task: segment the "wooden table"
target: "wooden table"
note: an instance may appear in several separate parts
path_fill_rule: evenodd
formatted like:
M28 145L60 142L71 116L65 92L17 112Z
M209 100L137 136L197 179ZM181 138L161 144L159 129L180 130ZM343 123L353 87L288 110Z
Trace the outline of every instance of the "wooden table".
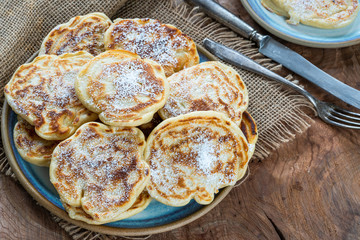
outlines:
M205 216L192 223L173 231L153 236L150 239L267 239L360 239L360 131L342 129L330 126L315 118L315 121L309 129L294 140L284 144L267 158L261 162L254 162L250 164L251 176L245 183L234 189L218 206ZM0 239L36 239L40 240L57 239L70 239L69 235L52 220L48 211L37 205L18 182L16 183L8 177L0 175ZM319 67L338 79L360 90L360 45L339 49L314 49L280 41L302 55ZM238 0L221 0L220 3L260 31L266 33L248 15ZM304 80L302 84L314 94L322 99L335 102L337 101Z

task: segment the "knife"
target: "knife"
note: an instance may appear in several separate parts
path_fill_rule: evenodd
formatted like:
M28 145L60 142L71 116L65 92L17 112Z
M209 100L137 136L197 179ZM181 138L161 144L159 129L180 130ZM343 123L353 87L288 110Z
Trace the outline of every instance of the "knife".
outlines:
M240 35L255 42L259 48L259 52L268 57L281 64L292 71L318 86L332 95L353 106L360 109L360 91L357 90L349 86L334 78L314 65L299 54L280 43L269 36L260 34L254 29L239 18L227 10L219 4L212 0L187 0L200 7L199 8L210 16L231 29Z

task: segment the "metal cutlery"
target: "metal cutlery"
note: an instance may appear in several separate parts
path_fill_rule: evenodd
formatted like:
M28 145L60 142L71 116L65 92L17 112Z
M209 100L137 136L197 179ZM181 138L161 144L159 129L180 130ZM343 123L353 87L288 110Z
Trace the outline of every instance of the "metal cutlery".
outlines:
M276 81L284 84L306 97L314 106L317 111L318 115L324 122L337 126L354 129L360 129L360 114L346 110L337 106L333 104L321 101L317 99L308 92L299 86L262 66L251 59L236 51L223 45L211 40L206 38L203 42L206 49L216 56L223 60L232 64L240 68L248 70L267 77Z

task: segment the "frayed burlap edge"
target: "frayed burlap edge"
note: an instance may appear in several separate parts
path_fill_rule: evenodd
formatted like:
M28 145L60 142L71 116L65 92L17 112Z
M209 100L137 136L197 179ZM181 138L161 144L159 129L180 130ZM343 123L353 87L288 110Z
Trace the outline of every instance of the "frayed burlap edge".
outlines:
M201 28L212 40L220 42L229 47L239 51L271 70L276 72L280 71L282 67L278 64L260 54L258 50L251 41L239 37L233 32L219 23L212 20L203 13L199 11L197 7L193 8L185 3L177 4L175 0L169 1L161 0L161 7L168 8L180 18L189 23ZM284 89L283 85L273 82L268 83L282 90L282 94L290 96L291 100L295 105L291 113L286 116L282 119L278 121L279 124L273 126L264 131L260 131L261 137L258 142L256 151L254 154L253 159L261 160L268 156L271 152L280 147L282 143L287 142L295 138L296 134L300 134L310 127L313 120L302 110L305 108L311 109L315 113L313 106L302 96L295 94L292 90ZM52 214L53 219L75 240L81 239L86 240L101 240L130 239L146 239L151 236L137 237L124 237L111 236L94 232L81 228L66 221ZM5 154L2 148L0 148L0 173L10 176L16 180L16 176L12 171ZM290 74L286 79L294 80ZM236 186L238 186L245 181L241 180ZM248 172L246 179L250 174ZM198 40L198 44L202 45Z

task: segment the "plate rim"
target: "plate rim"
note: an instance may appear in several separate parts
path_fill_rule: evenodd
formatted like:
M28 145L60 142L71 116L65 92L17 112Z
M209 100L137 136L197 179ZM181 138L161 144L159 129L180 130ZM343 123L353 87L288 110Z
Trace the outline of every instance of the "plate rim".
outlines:
M10 107L5 98L1 116L1 136L5 153L12 170L21 184L25 189L39 204L58 217L70 223L85 229L104 234L120 236L141 236L162 233L181 227L198 219L207 213L220 203L229 193L234 186L229 186L222 189L221 192L216 195L213 201L208 205L204 205L202 208L186 217L180 219L173 222L158 226L142 228L121 228L102 225L93 225L77 220L71 219L66 212L52 203L36 189L26 177L18 164L11 146L11 141L8 129L8 119ZM212 61L218 60L214 56L201 46L197 44L198 51L199 51ZM27 62L32 60L37 56L38 51L31 56Z
M355 39L346 41L329 43L320 42L307 40L294 37L283 32L270 25L261 18L250 5L248 0L240 0L242 4L246 10L255 21L263 28L278 37L289 42L290 42L301 45L314 48L340 48L347 47L358 44L360 43L360 37ZM258 1L260 0L255 0Z

